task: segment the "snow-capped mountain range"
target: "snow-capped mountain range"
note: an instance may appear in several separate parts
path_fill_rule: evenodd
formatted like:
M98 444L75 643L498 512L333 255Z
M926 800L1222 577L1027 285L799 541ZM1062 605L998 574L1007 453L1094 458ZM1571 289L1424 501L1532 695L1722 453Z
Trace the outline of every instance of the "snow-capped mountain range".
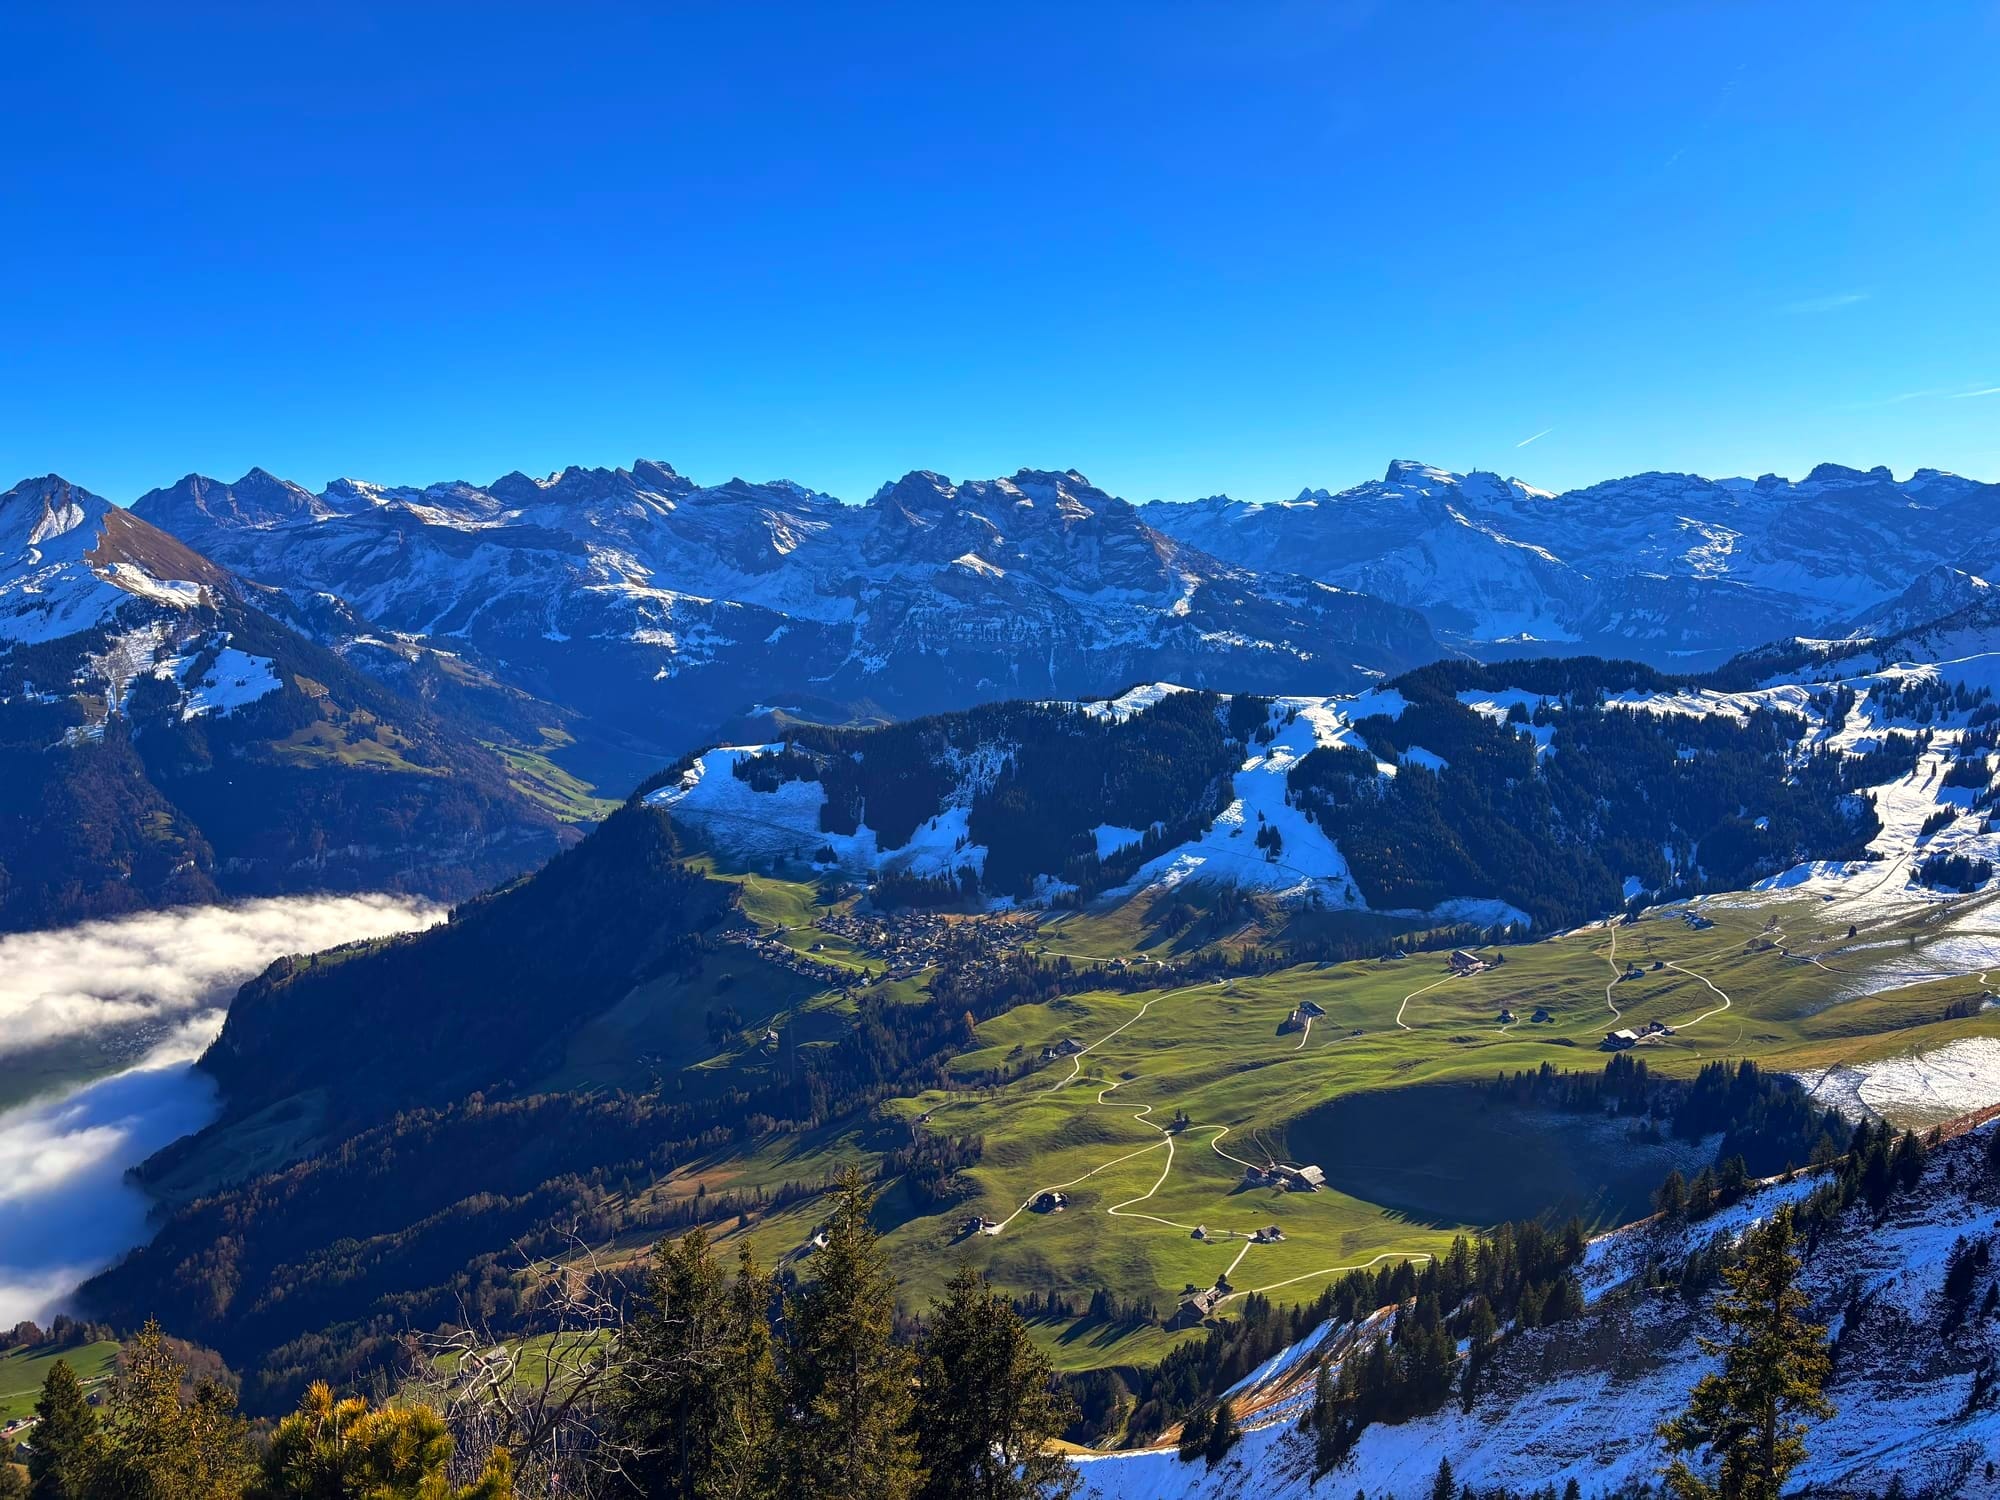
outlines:
M1554 651L1626 657L1685 671L1782 636L1838 634L1883 623L1901 603L1922 608L1925 590L1966 600L2000 554L2000 487L1925 468L1899 482L1886 467L1863 471L1824 463L1796 483L1771 474L1752 481L1649 472L1556 496L1485 472L1462 475L1399 460L1381 478L1334 494L1312 489L1285 503L1249 504L1219 497L1188 503L1152 502L1140 511L1151 525L1227 560L1252 569L1277 565L1419 609L1445 641L1487 658Z
M698 485L663 464L641 461L628 470L571 469L542 480L512 473L482 488L453 484L412 491L341 480L315 496L257 470L231 486L193 476L140 498L133 510L244 576L297 593L329 592L380 629L452 642L523 686L652 745L683 750L757 704L908 715L1013 695L1102 693L1147 675L1275 689L1312 682L1349 687L1437 656L1440 647L1417 612L1311 579L1226 564L1143 523L1136 508L1069 472L1023 471L1008 479L955 483L933 473L911 473L857 507L791 483Z
M661 462L413 488L339 479L316 494L257 469L232 485L194 475L138 499L135 512L245 577L303 596L334 595L379 631L427 637L472 655L510 681L650 747L685 749L757 705L846 718L922 713L1015 695L1091 696L1151 677L1246 691L1335 692L1457 650L1483 657L1589 651L1693 670L1776 638L1902 626L1970 599L2000 552L2000 487L1926 469L1908 477L1822 465L1801 481L1644 474L1557 496L1515 480L1396 461L1380 480L1267 505L1220 498L1132 506L1071 471L1022 470L1009 478L961 482L913 471L856 506L793 482L700 484Z

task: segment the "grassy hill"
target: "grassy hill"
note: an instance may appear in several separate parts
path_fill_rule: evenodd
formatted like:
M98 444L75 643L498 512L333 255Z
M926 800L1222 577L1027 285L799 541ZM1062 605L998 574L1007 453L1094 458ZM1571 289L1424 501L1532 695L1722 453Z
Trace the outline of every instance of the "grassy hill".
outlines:
M39 1346L19 1347L0 1352L0 1426L32 1416L49 1369L59 1360L67 1361L88 1389L108 1379L119 1347L115 1341L102 1341L55 1349Z

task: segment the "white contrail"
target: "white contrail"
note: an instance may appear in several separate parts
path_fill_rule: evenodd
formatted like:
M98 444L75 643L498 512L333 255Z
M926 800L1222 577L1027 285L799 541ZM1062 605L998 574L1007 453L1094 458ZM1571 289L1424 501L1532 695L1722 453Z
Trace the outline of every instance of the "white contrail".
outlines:
M1514 445L1517 449L1523 448L1554 431L1552 427L1536 433Z

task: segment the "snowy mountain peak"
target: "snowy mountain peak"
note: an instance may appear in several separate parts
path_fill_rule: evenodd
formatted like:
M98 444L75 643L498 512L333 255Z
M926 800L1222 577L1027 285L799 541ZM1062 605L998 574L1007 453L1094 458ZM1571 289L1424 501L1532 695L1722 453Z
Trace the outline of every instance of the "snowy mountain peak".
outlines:
M0 642L49 642L106 624L136 597L179 611L201 603L206 587L226 584L226 575L213 564L141 518L55 475L22 482L0 496Z
M1460 477L1448 471L1415 460L1391 460L1384 477L1385 484L1427 483L1457 484Z

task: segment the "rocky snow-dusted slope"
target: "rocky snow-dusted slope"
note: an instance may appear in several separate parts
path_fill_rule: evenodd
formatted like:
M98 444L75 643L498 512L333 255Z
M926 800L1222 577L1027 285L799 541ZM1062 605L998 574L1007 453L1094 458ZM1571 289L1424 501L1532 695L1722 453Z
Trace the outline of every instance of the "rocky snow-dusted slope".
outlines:
M1702 1304L1643 1285L1648 1261L1673 1267L1718 1233L1731 1238L1813 1184L1775 1184L1693 1227L1639 1224L1594 1241L1584 1266L1587 1313L1575 1323L1518 1334L1506 1343L1467 1412L1453 1399L1436 1415L1368 1429L1344 1464L1313 1484L1310 1436L1305 1427L1319 1345L1342 1352L1367 1346L1344 1330L1321 1330L1307 1348L1275 1361L1236 1394L1250 1431L1217 1469L1180 1463L1172 1448L1082 1461L1083 1493L1104 1500L1230 1500L1425 1496L1443 1457L1461 1482L1523 1491L1577 1479L1586 1495L1655 1480L1666 1459L1653 1433L1712 1364L1695 1346L1696 1335L1714 1332ZM1954 1312L1944 1288L1955 1244L1991 1243L2000 1214L2000 1176L1985 1162L1991 1124L1943 1143L1916 1188L1893 1196L1879 1223L1864 1203L1843 1213L1806 1255L1804 1278L1815 1320L1829 1324L1835 1343L1832 1420L1811 1424L1806 1463L1793 1482L1830 1496L1881 1496L1898 1478L1909 1495L1984 1497L2000 1494L1992 1463L2000 1457L2000 1406L1990 1385L2000 1353L2000 1323L1980 1311L1996 1277L1995 1265L1976 1272L1961 1311Z
M234 894L391 887L457 897L542 860L566 840L555 820L518 791L501 761L466 730L360 673L259 606L290 614L296 602L255 589L136 515L53 476L0 493L0 930Z

